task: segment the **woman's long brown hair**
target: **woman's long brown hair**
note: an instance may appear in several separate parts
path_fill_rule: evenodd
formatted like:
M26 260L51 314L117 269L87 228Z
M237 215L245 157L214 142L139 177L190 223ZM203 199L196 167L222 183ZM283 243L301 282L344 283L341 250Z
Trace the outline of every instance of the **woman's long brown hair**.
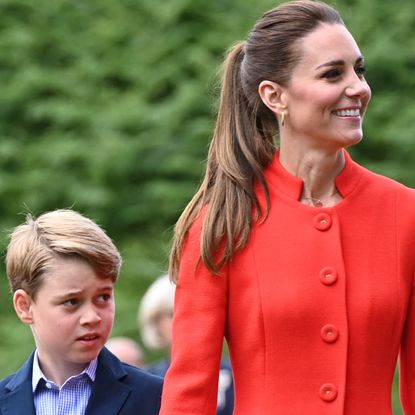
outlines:
M269 195L263 172L271 161L275 150L275 137L278 131L278 123L276 117L263 103L258 94L258 86L262 80L271 80L283 86L288 84L292 70L301 55L301 49L297 42L322 23L335 24L344 24L337 11L325 3L309 0L299 0L285 3L267 12L255 25L246 42L240 42L230 49L223 65L220 101L214 134L209 149L205 176L199 189L183 212L176 225L171 252L169 272L172 279L177 282L182 249L188 230L199 213L206 206L200 245L200 258L213 274L218 274L221 268L232 259L235 252L245 246L249 238L253 221L265 219L270 207ZM265 192L266 202L265 212L260 204L254 187L257 182Z

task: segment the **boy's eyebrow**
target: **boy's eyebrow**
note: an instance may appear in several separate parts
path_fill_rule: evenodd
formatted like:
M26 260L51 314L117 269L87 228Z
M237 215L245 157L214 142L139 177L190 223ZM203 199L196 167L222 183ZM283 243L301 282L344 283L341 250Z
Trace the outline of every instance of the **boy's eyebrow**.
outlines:
M55 296L57 297L55 298L64 298L77 295L82 294L83 290L81 289L74 289L69 291L68 291L63 294ZM99 287L97 290L97 291L102 292L112 291L114 290L114 286L112 285L106 285L108 286Z
M107 291L114 290L114 285L109 285L107 286L106 286L99 288L99 291Z
M78 295L82 293L82 290L70 290L72 291L67 291L64 293L56 295L56 298L65 298L71 296Z

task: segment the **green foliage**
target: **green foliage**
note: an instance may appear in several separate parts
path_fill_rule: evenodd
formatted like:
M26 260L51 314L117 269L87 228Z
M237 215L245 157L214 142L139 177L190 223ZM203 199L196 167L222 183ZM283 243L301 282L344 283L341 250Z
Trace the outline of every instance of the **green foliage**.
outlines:
M108 231L122 251L124 265L117 292L117 318L114 333L139 337L135 317L138 300L152 280L165 271L172 226L199 183L213 122L212 91L216 69L227 47L237 39L243 38L252 22L268 4L240 5L235 9L235 21L229 20L229 10L235 2L218 2L207 5L200 1L167 1L157 8L152 1L116 1L110 0L35 2L28 0L1 0L0 5L0 77L2 88L0 96L0 166L2 173L0 184L0 210L1 250L6 248L8 231L24 220L23 212L39 213L57 208L72 207L93 218ZM13 370L33 346L29 330L19 324L12 311L6 281L3 277L0 283L2 322L3 349L13 349L16 360L10 359L7 352L0 354L0 377Z
M250 2L243 0L168 0L158 3L151 0L56 0L52 2L24 0L0 0L0 170L0 212L1 250L5 249L9 230L24 220L21 212L31 211L36 214L57 208L73 207L97 221L108 231L122 251L125 263L118 287L118 314L114 334L126 334L139 339L135 314L139 298L153 279L164 272L172 226L200 182L207 148L213 127L217 69L227 48L237 41L244 38L256 19L265 11L279 3L269 0ZM354 156L369 167L413 186L415 182L414 164L415 108L413 89L415 4L410 1L386 2L379 0L338 0L336 4L359 44L366 58L373 99L366 118L364 142L353 150ZM13 314L5 276L0 283L0 310L2 317L0 331L0 377L15 369L33 346L29 330L21 325Z

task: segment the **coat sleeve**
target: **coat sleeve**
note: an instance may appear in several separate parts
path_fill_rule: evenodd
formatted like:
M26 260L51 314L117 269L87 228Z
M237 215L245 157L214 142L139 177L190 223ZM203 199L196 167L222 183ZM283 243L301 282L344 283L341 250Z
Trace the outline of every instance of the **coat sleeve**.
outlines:
M402 337L401 341L400 360L400 394L402 406L406 415L415 415L415 215L414 211L415 201L415 192L412 188L411 190L400 194L401 198L398 198L398 212L401 213L397 216L399 228L405 237L401 240L401 247L400 251L405 253L401 256L408 259L403 268L408 270L408 275L413 277L409 287L409 297Z
M405 414L411 415L415 415L415 287L413 286L405 324L404 332L401 345L400 360L400 392L402 405Z
M160 415L216 415L218 385L218 379L225 327L227 308L227 276L225 271L219 276L212 275L200 260L200 240L202 220L199 216L190 229L182 253L178 282L176 290L173 323L173 339L171 364L165 378Z

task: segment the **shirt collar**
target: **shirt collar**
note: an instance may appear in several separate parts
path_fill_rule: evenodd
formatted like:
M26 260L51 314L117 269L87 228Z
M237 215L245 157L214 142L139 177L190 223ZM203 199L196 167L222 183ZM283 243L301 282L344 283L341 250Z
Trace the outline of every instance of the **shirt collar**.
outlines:
M32 383L32 389L34 393L40 382L42 379L46 382L50 382L43 373L40 367L39 362L38 356L38 352L36 349L33 360ZM95 380L98 361L98 358L94 358L89 364L82 372L78 374L70 377L77 377L86 374L90 378L92 382Z

